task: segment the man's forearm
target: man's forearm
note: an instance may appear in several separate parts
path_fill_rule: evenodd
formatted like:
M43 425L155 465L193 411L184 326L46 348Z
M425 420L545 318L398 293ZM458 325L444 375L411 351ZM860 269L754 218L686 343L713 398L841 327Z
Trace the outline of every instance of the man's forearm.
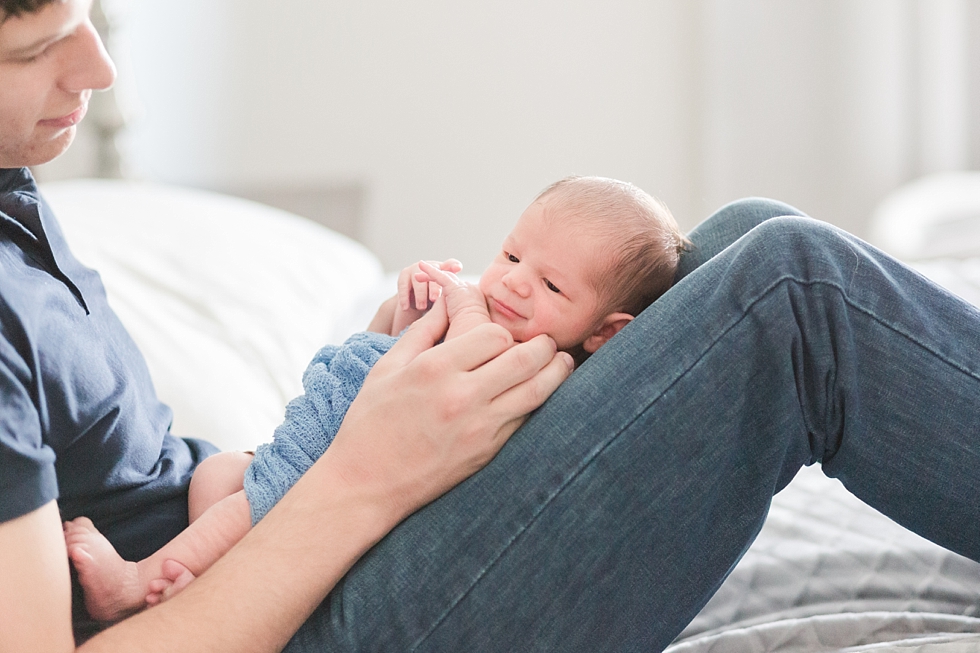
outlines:
M22 651L69 651L72 647L71 618L71 597L68 562L57 503L51 501L43 506L25 515L0 524L0 630L0 653L18 653Z
M356 560L403 518L390 511L381 498L369 496L346 483L328 453L292 488L288 494L238 545L174 599L125 620L86 643L79 651L253 651L257 652L278 651Z

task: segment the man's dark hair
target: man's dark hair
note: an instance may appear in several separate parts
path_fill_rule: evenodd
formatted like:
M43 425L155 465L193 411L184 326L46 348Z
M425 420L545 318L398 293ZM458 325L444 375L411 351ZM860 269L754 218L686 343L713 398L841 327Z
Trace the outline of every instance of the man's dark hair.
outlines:
M25 13L33 13L45 5L61 0L0 0L0 22L12 16L16 16Z

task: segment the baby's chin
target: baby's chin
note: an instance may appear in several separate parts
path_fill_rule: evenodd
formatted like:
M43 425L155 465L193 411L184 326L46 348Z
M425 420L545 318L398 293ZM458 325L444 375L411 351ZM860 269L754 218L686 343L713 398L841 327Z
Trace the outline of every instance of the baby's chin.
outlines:
M510 333L515 343L525 342L531 340L545 332L529 332L519 331L515 329L503 320L495 319L491 313L491 322L503 327ZM588 358L590 354L584 350L582 342L569 346L563 346L559 345L559 350L564 351L570 354L576 362L576 366Z
M513 328L508 322L502 319L495 319L494 315L491 312L490 321L495 324L502 327L509 332L516 343L524 342L534 337L533 335L530 336Z
M563 346L559 342L558 351L567 352L575 361L576 368L591 355L584 348L581 343ZM514 340L515 343L529 341L545 333L543 331L535 333L515 333L513 329L508 328L506 324L502 324L494 320L490 320L497 324L505 328ZM552 334L544 334L549 336ZM555 336L551 336L553 340Z

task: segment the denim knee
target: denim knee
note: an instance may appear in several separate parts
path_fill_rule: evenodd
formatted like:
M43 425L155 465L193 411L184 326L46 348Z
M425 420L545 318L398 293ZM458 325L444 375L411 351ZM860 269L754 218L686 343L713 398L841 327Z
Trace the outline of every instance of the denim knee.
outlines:
M675 282L680 280L725 249L754 228L767 220L780 216L803 216L804 214L788 204L765 198L753 197L734 201L722 207L690 232L691 248L683 254L675 278Z
M717 213L725 213L760 216L762 221L782 216L794 216L805 217L804 213L792 206L781 201L763 197L747 197L730 202L719 209Z
M742 245L742 257L748 257L745 270L749 274L757 274L767 270L781 277L792 277L799 281L828 281L846 283L847 270L852 269L858 258L856 249L863 244L852 236L832 225L811 218L798 216L781 216L766 220L753 229L744 237ZM757 265L760 272L754 272Z
M828 223L805 216L788 215L769 218L753 229L748 235L752 237L783 244L795 249L802 245L822 244L832 240L839 240L842 234L846 233Z

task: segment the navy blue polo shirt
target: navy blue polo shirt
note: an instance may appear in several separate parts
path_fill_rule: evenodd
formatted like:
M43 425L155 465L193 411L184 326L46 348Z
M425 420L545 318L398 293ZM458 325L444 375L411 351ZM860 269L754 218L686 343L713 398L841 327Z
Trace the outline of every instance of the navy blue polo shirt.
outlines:
M187 526L187 486L196 464L217 449L205 442L178 438L170 434L171 410L157 399L143 356L108 304L99 275L79 263L70 252L54 216L41 198L28 169L0 170L0 523L24 515L57 498L63 520L88 515L127 560L141 559L158 548Z

